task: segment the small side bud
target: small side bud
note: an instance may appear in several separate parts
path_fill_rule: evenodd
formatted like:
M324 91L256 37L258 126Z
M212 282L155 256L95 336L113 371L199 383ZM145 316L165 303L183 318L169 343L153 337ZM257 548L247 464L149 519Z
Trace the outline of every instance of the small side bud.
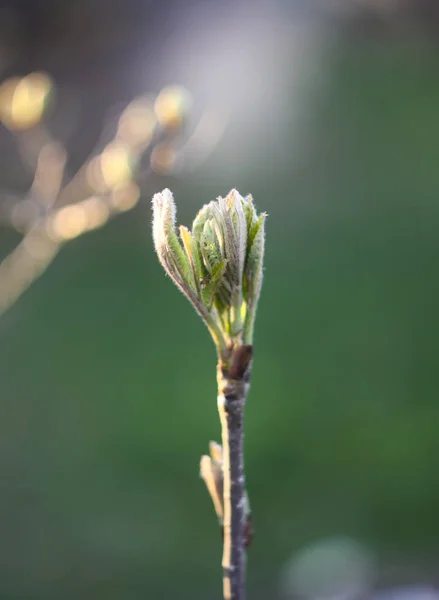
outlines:
M204 482L211 497L220 526L222 529L224 517L223 484L224 477L223 472L223 453L222 446L216 442L210 441L209 448L210 455L202 455L200 463L200 475ZM243 498L245 517L244 536L245 546L248 547L251 543L253 536L253 522L248 495L245 490Z
M222 453L222 449L221 445L211 441L209 445L210 455L206 455L202 456L200 464L200 475L205 483L212 500L220 525L222 525L224 516L223 501L223 476Z

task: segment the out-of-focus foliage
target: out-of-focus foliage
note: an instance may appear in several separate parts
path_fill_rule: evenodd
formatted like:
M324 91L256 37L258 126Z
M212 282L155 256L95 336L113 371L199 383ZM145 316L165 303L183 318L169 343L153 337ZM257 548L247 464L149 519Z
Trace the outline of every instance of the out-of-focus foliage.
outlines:
M142 203L100 230L70 242L47 272L0 320L0 597L25 599L218 598L221 545L211 505L198 477L198 459L208 440L218 438L215 398L215 352L195 314L163 276L150 241L150 193L169 185L181 201L180 221L189 225L199 206L234 186L253 195L258 209L267 209L266 272L255 335L254 377L247 410L246 465L256 533L249 555L249 597L256 599L288 596L290 557L320 539L347 536L368 547L363 572L386 583L435 582L437 567L439 481L437 473L439 403L436 350L438 343L439 182L437 164L439 87L436 42L418 31L388 27L350 30L320 23L311 29L317 42L312 58L294 43L310 21L296 23L293 10L278 3L279 15L266 20L248 19L250 35L242 32L243 45L260 31L255 80L239 72L247 104L233 112L221 142L201 168L165 182L154 175L145 188ZM1 228L0 251L4 256L17 242L16 233ZM71 151L78 162L86 142L82 128ZM9 156L0 163L0 176L10 184ZM229 71L217 70L216 77L228 84ZM239 104L239 86L229 91Z

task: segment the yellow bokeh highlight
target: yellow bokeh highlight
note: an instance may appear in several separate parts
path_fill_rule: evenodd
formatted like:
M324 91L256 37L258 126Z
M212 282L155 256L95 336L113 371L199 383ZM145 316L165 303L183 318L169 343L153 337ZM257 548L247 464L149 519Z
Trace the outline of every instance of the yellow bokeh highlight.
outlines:
M70 240L82 234L87 228L87 215L84 206L80 205L71 205L59 210L54 216L51 223L50 234L54 239L63 240Z
M105 184L112 189L119 187L131 179L132 171L131 159L128 147L124 144L119 142L111 142L104 150L101 155L100 160L101 171Z
M110 210L105 201L101 198L94 196L81 203L86 213L86 229L89 230L98 228L104 225L108 220L110 216Z
M53 87L52 81L46 73L34 72L22 78L10 78L1 84L0 89L0 119L6 127L12 130L25 130L34 127L41 121L51 92Z
M87 168L87 181L91 188L96 192L103 192L123 187L131 178L133 173L132 164L132 157L128 146L120 141L114 141L107 145L101 154L91 160Z
M110 216L110 209L103 198L93 196L77 204L68 206L58 210L51 220L49 228L49 233L52 239L60 241L65 241L73 239L86 232L103 226L108 220Z
M181 125L188 111L191 104L191 97L189 93L184 87L174 85L162 89L155 100L154 106L154 110L158 121L161 126L167 128L175 128Z
M136 206L140 199L140 191L139 187L136 183L132 182L123 188L114 191L110 199L111 204L114 209L120 212L124 212L130 210Z
M144 146L148 145L153 135L157 121L153 110L152 103L143 97L142 99L137 99L130 103L123 112L119 119L117 133L117 138L128 145L132 147Z

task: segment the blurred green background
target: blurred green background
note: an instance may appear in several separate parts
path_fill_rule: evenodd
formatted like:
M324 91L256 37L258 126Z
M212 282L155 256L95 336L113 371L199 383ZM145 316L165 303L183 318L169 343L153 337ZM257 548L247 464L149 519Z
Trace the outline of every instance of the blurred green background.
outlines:
M88 53L74 61L74 45L56 58L57 9L48 3L52 28L39 36L36 24L17 70L48 69L60 87L60 103L71 88L85 97L83 115L69 150L79 165L93 137L86 125L119 100L175 82L189 87L197 107L220 89L231 100L226 131L200 167L177 175L151 175L142 189L142 203L99 230L69 242L44 274L0 319L0 599L220 598L221 590L221 541L212 507L198 475L199 459L210 439L220 439L215 393L215 351L203 324L162 271L152 248L150 196L164 187L172 188L178 205L178 222L189 225L199 206L233 187L253 195L257 208L268 212L264 286L256 326L254 374L246 415L246 469L255 523L255 539L248 558L249 599L295 596L282 582L289 559L309 544L335 536L348 536L366 547L376 561L376 584L435 582L439 565L438 389L439 129L438 49L435 27L426 28L410 14L331 14L297 10L285 3L232 6L226 3L217 17L214 8L189 2L186 9L149 4L144 20L131 17L138 36L124 48L101 87L95 78L113 47L111 26L100 42L101 59L82 77ZM206 20L208 42L213 31L221 42L193 69L200 77L185 75L185 62L200 56L202 45L170 51L167 60L156 61L177 33L202 15ZM4 226L0 230L0 253L4 257L21 238ZM1 150L5 188L14 177L4 164L13 162L9 150ZM238 28L228 41L223 34L233 22ZM81 19L73 38L81 45ZM247 63L241 64L240 44L244 44Z

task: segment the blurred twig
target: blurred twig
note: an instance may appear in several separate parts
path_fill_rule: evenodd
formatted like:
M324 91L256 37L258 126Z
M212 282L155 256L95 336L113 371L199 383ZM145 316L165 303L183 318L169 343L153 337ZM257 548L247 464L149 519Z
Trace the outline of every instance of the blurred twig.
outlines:
M9 308L48 267L66 242L87 232L103 226L109 219L136 206L141 194L138 182L142 179L138 167L145 152L150 153L150 170L163 174L181 170L200 160L200 154L207 154L218 141L223 126L219 119L218 135L208 138L198 154L187 159L187 145L199 145L200 125L189 140L179 141L179 133L188 108L188 94L182 88L174 87L163 89L156 98L140 97L133 100L120 114L112 138L100 151L94 151L71 178L66 172L67 150L62 143L52 137L42 118L52 84L48 75L35 73L21 79L16 78L5 81L0 87L0 119L13 135L23 165L34 175L32 184L26 194L21 197L6 191L0 194L0 226L11 227L22 234L22 240L0 264L0 315Z

